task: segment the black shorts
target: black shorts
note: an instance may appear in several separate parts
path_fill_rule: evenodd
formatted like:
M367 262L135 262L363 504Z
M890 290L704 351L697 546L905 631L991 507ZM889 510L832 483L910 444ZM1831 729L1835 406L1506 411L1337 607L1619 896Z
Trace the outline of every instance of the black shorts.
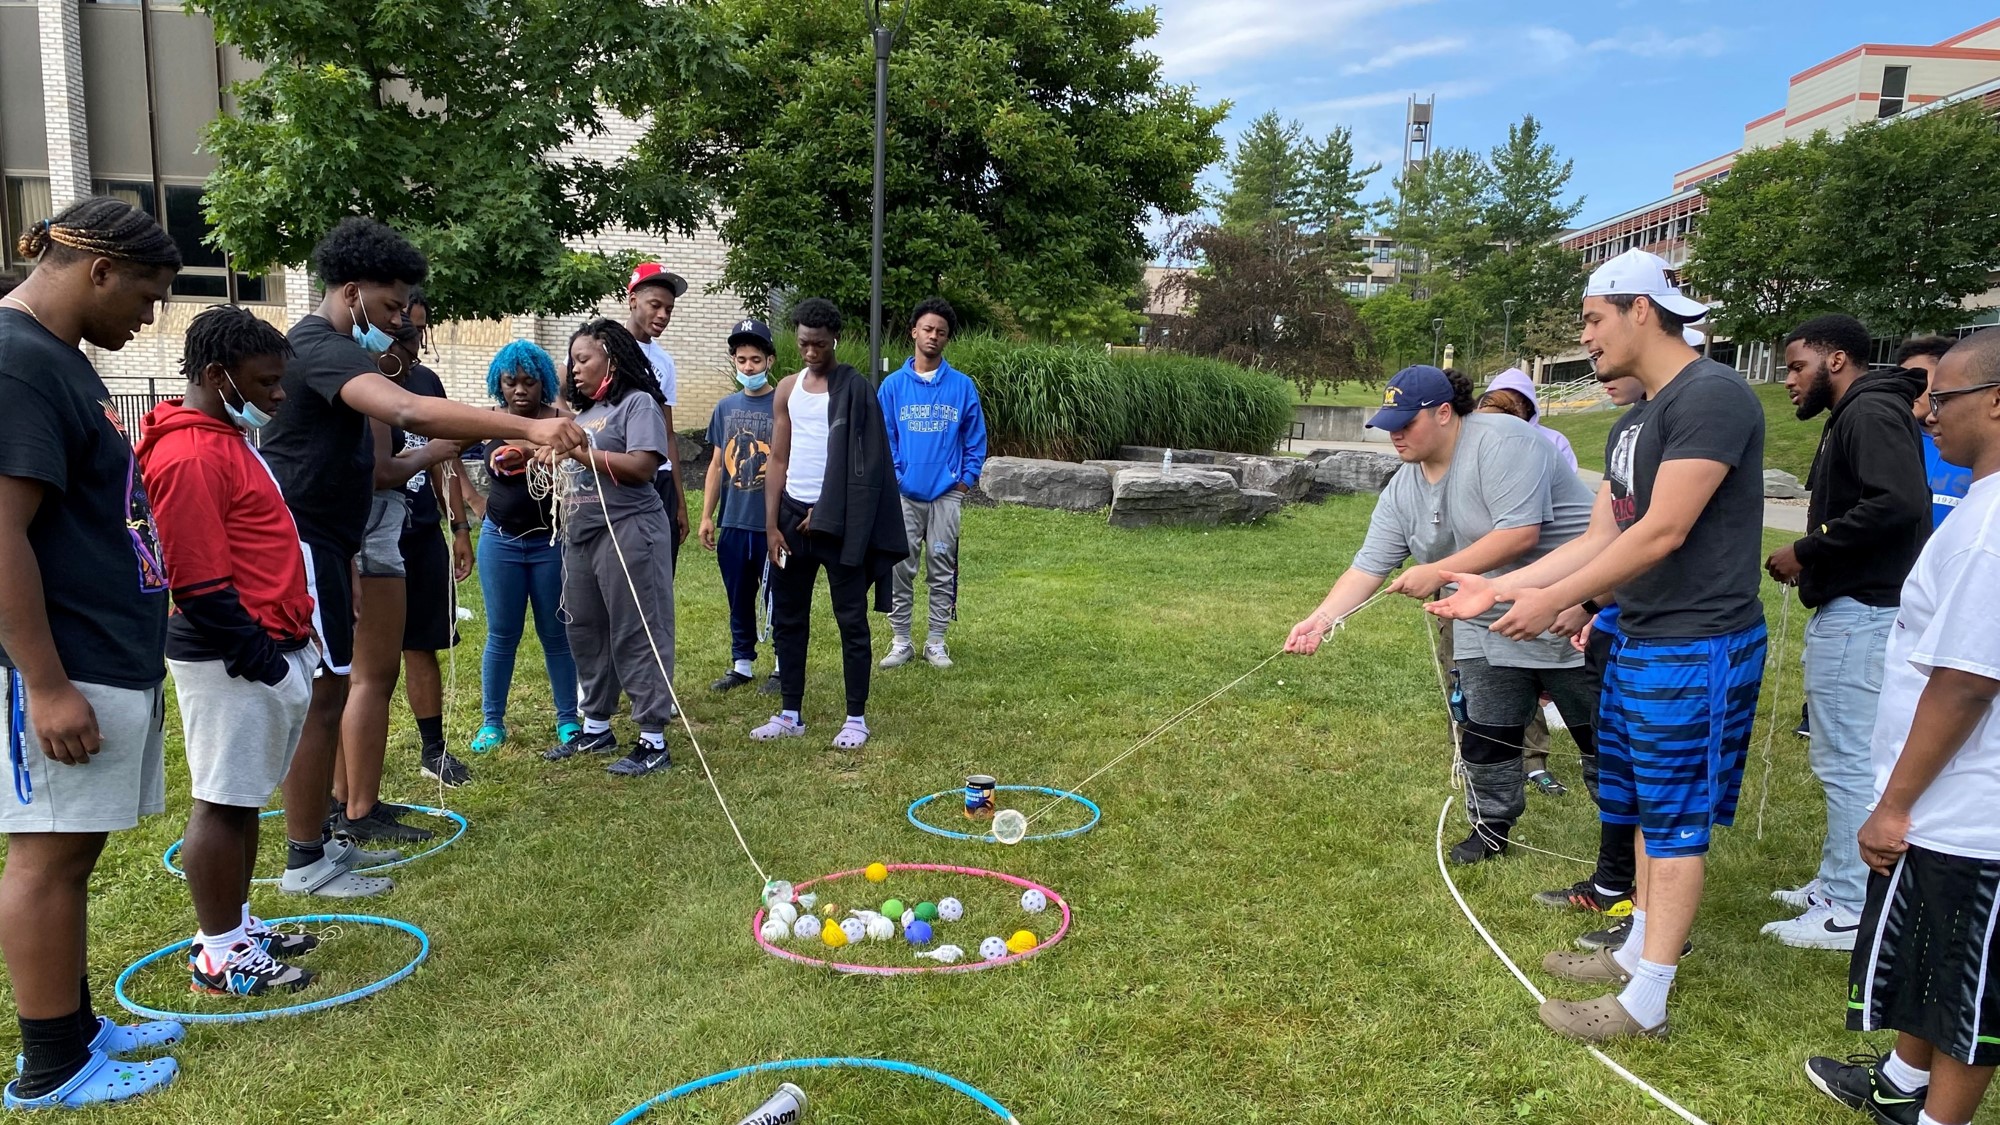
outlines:
M442 531L434 525L413 527L400 540L405 570L406 594L406 622L402 648L406 651L437 651L452 647L457 643L455 594L449 549Z
M354 604L354 556L323 545L303 543L306 553L309 590L314 600L314 631L319 642L321 667L330 674L350 675L353 654Z
M1961 1062L1978 1068L2000 1065L2000 947L1995 923L2000 904L2000 862L1953 856L1912 845L1888 877L1872 873L1851 964L1847 1027L1855 1031L1894 1030L1916 1036Z

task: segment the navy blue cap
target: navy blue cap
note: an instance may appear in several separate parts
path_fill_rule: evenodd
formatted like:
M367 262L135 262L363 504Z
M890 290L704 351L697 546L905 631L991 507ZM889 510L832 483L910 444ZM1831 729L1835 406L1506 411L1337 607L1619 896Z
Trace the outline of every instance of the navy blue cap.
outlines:
M752 341L761 343L767 352L775 353L775 343L772 331L766 323L753 319L745 319L735 324L728 339L728 347L732 351L743 342Z
M1427 365L1414 365L1401 370L1391 380L1385 390L1382 407L1367 423L1367 427L1393 432L1406 428L1423 410L1449 403L1454 399L1454 392L1449 380L1441 369Z

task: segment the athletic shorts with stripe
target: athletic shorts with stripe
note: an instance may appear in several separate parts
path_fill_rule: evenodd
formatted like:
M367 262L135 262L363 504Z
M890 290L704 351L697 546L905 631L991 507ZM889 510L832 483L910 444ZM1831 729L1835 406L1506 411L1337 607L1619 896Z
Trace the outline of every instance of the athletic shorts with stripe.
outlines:
M1955 856L1912 845L1887 876L1872 872L1850 968L1847 1026L1852 1031L1893 1030L1913 1035L1970 1067L2000 1066L2000 907L2000 861Z
M353 570L354 556L320 544L301 541L306 553L309 591L315 602L313 625L320 649L322 669L332 675L350 675L353 652L354 617Z
M1732 823L1755 716L1767 646L1766 628L1761 621L1743 630L1711 638L1620 638L1613 644L1603 681L1598 729L1600 818L1607 824L1640 826L1649 857L1662 858L1701 856L1708 850L1712 827Z

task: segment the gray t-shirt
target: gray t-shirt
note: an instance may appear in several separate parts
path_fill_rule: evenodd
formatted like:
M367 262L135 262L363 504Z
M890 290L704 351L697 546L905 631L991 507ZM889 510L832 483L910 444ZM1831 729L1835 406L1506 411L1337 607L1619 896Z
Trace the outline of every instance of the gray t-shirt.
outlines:
M1353 566L1363 572L1386 576L1410 559L1432 563L1464 549L1493 531L1539 525L1542 531L1536 545L1517 561L1486 573L1489 578L1520 569L1580 535L1588 525L1593 499L1589 491L1558 459L1551 445L1528 423L1507 415L1473 414L1461 419L1461 435L1450 466L1439 482L1428 482L1419 463L1405 463L1384 487ZM1503 667L1574 667L1583 659L1564 638L1548 634L1530 641L1511 641L1488 628L1509 608L1502 604L1476 619L1454 623L1453 642L1456 657L1483 659Z
M1615 518L1622 532L1647 514L1658 470L1664 461L1690 459L1720 462L1730 469L1680 547L1648 571L1616 590L1625 635L1646 638L1708 638L1736 632L1761 621L1764 413L1756 395L1733 369L1711 360L1697 358L1656 395L1629 410L1607 435L1606 462Z
M617 403L595 403L577 416L576 423L587 432L595 449L611 453L650 452L666 457L669 443L664 414L658 402L647 393L629 390ZM607 516L616 522L646 511L664 512L664 505L652 480L636 483L617 483L585 466L565 465L566 469L576 470L566 526L574 533L603 529Z
M774 393L768 392L754 397L740 391L725 398L714 408L707 436L722 467L725 482L719 526L762 533L766 528L765 478L774 424Z

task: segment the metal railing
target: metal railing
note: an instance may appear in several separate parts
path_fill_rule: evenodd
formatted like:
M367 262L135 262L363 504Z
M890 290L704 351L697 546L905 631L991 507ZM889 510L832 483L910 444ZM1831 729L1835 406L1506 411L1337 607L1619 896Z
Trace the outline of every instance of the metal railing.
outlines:
M1586 376L1580 378L1539 388L1538 397L1541 412L1546 415L1587 411L1609 403L1609 399L1595 376Z

